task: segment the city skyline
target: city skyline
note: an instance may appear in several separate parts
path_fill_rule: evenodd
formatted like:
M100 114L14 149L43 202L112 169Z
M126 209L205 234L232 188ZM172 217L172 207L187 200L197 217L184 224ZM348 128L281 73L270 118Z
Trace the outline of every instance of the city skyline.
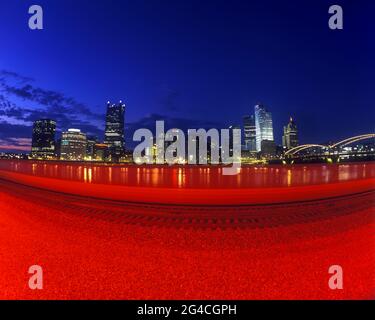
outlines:
M79 129L71 128L62 132L61 138L56 137L56 121L52 119L39 119L33 123L32 148L29 159L40 159L77 161L138 162L144 154L138 149L142 146L146 155L151 156L151 163L155 162L161 142L164 150L172 140L177 141L181 138L185 141L180 144L181 149L170 150L173 164L176 160L182 163L189 163L195 156L204 159L205 163L212 161L210 154L214 152L220 153L220 157L225 157L226 152L234 158L235 148L239 160L252 163L282 161L292 161L293 155L302 151L308 151L305 159L313 161L324 158L328 161L338 160L337 156L354 156L358 153L359 157L368 156L373 152L374 142L356 145L351 148L341 148L360 141L373 139L375 134L364 134L348 138L338 142L326 144L299 144L299 133L297 125L292 116L283 128L282 141L281 145L275 143L273 128L272 113L267 107L260 103L256 104L252 114L243 116L243 126L233 125L226 129L221 127L221 139L217 128L212 128L208 131L201 128L190 128L185 132L179 128L165 128L164 121L160 119L155 124L155 128L139 128L133 137L133 141L143 141L135 149L125 148L125 135L124 126L126 105L121 99L118 103L107 102L106 107L104 142L94 136L83 132ZM191 148L197 154L186 153L186 143L190 144L190 133L198 131L204 130L193 140L196 146ZM227 150L223 141L223 129L228 132L229 145ZM153 136L153 129L158 139L152 138L151 142L146 142L149 146L145 148L144 143L149 135ZM205 148L200 150L201 138ZM216 131L217 138L213 136L213 131ZM130 152L134 152L133 157L130 159ZM238 144L234 145L235 138ZM208 151L207 144L211 145ZM189 134L187 140L185 133ZM215 157L214 164L218 161ZM162 123L162 129L158 124ZM316 148L321 149L317 153ZM206 154L201 153L205 149ZM163 142L158 141L159 137ZM195 142L199 140L199 145Z
M112 156L121 157L125 151L125 114L126 106L121 99L118 104L107 101L107 110L105 118L105 123L104 140L102 142L96 137L80 131L82 129L70 128L66 131L62 131L61 135L61 139L56 138L56 121L53 119L38 119L33 124L32 145L31 154L35 153L36 157L40 153L53 154L56 150L55 141L64 140L64 134L73 133L85 134L88 143L90 137L96 143L104 143L111 149L109 152ZM271 112L262 104L258 104L254 106L254 113L243 116L243 122L242 126L232 125L228 128L237 128L241 130L241 145L243 151L256 152L262 151L261 144L264 140L275 142L274 137L272 118ZM297 128L291 116L288 127L292 121L294 125L295 134L297 134ZM286 126L284 126L282 146L285 146L284 139L286 132ZM259 110L263 111L263 115L259 115ZM41 133L47 135L43 138ZM259 149L257 149L257 142L259 145ZM298 142L294 146L298 146ZM158 120L163 122L163 119ZM166 128L169 129L176 129L174 128ZM217 128L209 128L212 129L219 129Z
M371 246L375 240L375 44L374 1L332 0L297 1L263 0L37 0L1 0L0 105L0 299L28 301L131 301L121 313L132 316L161 318L243 316L255 313L248 301L337 300L375 300L375 252Z
M89 5L85 1L39 2L46 8L45 30L31 32L24 20L29 5L22 1L18 5L6 0L3 4L6 28L0 32L8 48L0 53L0 148L4 151L7 146L22 151L29 147L33 121L43 118L54 118L59 124L59 134L72 126L103 139L103 101L124 99L129 107L126 126L127 137L131 137L134 129L152 124L159 119L164 119L169 127L223 128L241 123L243 115L249 114L254 105L261 101L272 110L276 143L281 144L282 129L291 115L303 126L299 139L301 143L333 141L365 132L373 132L375 115L372 73L374 45L367 30L372 27L364 16L372 10L360 10L348 1L342 1L345 12L345 30L336 32L328 28L328 1L318 1L307 10L299 10L290 5L269 1L276 9L271 11L259 0L250 4L239 2L228 4L224 2L162 2L158 4L120 2L107 7L102 0ZM69 12L71 18L67 22L59 12ZM129 31L135 29L137 36Z
M90 134L90 132L84 132L79 128L74 128L70 126L65 130L59 129L55 120L48 118L38 119L33 122L31 143L29 148L22 150L36 158L39 156L50 158L52 154L55 157L67 160L74 160L74 157L65 157L60 154L59 148L63 148L64 135L78 134L84 136L84 142L85 146L79 157L80 160L84 160L86 154L91 148L91 154L95 153L93 145L98 144L101 149L105 144L108 148L107 155L118 160L125 155L125 151L132 151L135 145L133 140L128 149L125 148L127 136L125 130L125 115L126 105L121 99L117 104L107 101L106 108L106 114L104 117L104 126L103 139L99 139L97 135ZM283 148L284 152L299 145L299 132L295 121L291 115L289 118L289 122L283 126L283 130L281 134L281 143L276 143L274 128L272 118L272 113L268 107L261 103L257 103L254 107L254 112L243 116L241 125L230 125L228 129L237 128L241 130L241 150L244 152L251 152L247 155L251 157L258 155L265 154L271 155L276 153L276 148ZM154 131L156 123L147 123L149 130ZM171 126L164 129L176 129L177 127ZM202 128L205 129L226 129L224 128ZM158 117L157 121L165 121ZM328 142L335 142L332 140L325 140ZM55 134L60 131L60 135ZM65 139L67 144L69 139ZM201 129L196 127L193 129Z

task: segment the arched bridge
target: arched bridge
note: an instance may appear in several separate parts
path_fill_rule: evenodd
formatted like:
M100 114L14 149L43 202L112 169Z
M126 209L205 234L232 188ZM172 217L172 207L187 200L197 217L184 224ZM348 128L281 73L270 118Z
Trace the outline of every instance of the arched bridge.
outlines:
M331 145L309 144L301 145L293 148L286 151L284 155L287 156L295 155L300 152L307 149L314 148L320 148L329 152L330 151L338 147L343 147L350 144L364 140L375 138L375 134L363 134L365 135L361 135L348 138L338 142Z

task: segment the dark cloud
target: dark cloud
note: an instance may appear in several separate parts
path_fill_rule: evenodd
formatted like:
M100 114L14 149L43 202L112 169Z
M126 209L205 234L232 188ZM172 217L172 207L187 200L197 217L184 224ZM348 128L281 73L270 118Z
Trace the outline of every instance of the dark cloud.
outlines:
M221 129L225 127L221 123L211 121L182 118L158 114L150 114L134 122L126 124L126 142L129 147L133 148L137 144L132 141L133 134L136 130L143 128L148 129L155 133L155 127L156 121L164 121L166 131L172 128L177 128L182 130L186 133L188 129L198 129L202 128L207 130L213 128Z
M23 138L30 138L32 133L32 128L33 127L24 125L7 123L8 122L1 121L0 124L0 139L4 140L10 138L8 137Z
M74 127L80 129L84 132L102 137L103 133L104 118L104 114L98 114L93 112L90 107L58 91L48 90L34 85L34 80L12 71L2 70L0 73L0 145L7 148L13 147L13 150L25 150L26 146L21 143L31 138L32 132L32 124L36 119L49 118L54 119L57 123L58 138L61 131Z
M103 115L99 114L93 113L88 106L78 102L74 99L70 97L67 97L63 94L59 92L44 89L32 86L31 84L26 84L22 86L18 86L10 85L3 81L0 85L1 85L5 94L13 95L24 100L34 102L46 108L46 112L53 112L54 110L58 110L58 112L73 115L83 115L90 118L97 120L102 119Z
M32 127L23 125L6 123L2 121L0 124L0 151L10 151L29 152L31 147L31 139Z
M10 137L6 139L0 139L0 151L13 151L26 152L30 152L31 146L31 138L20 138Z
M7 121L11 123L15 121L23 121L29 124L38 119L43 118L51 118L57 121L59 129L64 130L68 128L73 124L78 127L90 127L90 131L96 131L102 126L104 115L95 113L86 105L77 101L73 98L67 96L60 92L49 90L34 86L32 79L10 71L0 71L0 116L6 117ZM92 129L97 126L96 130Z
M24 142L31 138L32 132L32 124L36 119L49 118L54 119L57 123L58 138L62 131L71 128L77 128L88 134L97 136L99 139L103 139L104 133L104 123L105 115L92 112L90 108L86 105L77 101L73 98L56 91L48 90L35 86L32 79L13 72L2 70L0 73L0 145L14 146L14 150L24 150L27 146ZM134 122L126 124L125 135L127 146L131 148L135 145L132 140L134 131L141 128L146 128L154 132L155 128L155 122L158 120L165 120L165 129L176 128L182 129L186 132L188 128L202 128L206 129L215 128L224 128L221 124L209 121L174 117L160 114L150 114ZM160 102L164 107L163 109L169 112L177 110L177 100L180 94L176 91L165 87L164 95Z
M206 129L215 128L222 128L222 125L219 123L210 121L173 117L165 115L157 114L150 114L134 122L126 124L126 128L131 131L141 128L146 128L154 131L156 121L163 120L165 124L165 130L172 128L178 128L184 130L196 128L202 128Z
M0 70L0 80L5 80L11 78L12 78L18 82L21 83L32 82L35 80L32 78L24 76L12 71L4 70Z

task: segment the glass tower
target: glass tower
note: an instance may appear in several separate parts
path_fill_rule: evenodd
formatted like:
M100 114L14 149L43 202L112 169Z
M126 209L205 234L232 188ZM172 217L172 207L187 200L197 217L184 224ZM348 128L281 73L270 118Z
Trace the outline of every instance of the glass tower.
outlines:
M256 151L260 153L261 149L262 141L274 141L273 131L272 114L266 109L264 105L258 103L255 107L255 115L256 137Z
M291 116L290 119L289 123L285 126L284 127L284 132L282 140L284 148L289 149L293 148L298 146L298 133L297 126L295 122Z
M244 150L252 152L256 152L256 132L255 119L254 115L249 115L251 116L245 116L243 117L244 137Z
M31 154L33 158L44 158L42 159L53 158L55 155L55 137L56 123L54 120L46 119L41 119L35 121L33 125L32 140L32 150Z
M105 130L105 138L104 143L109 146L109 154L112 161L118 161L124 154L125 145L124 140L124 122L125 108L125 104L121 101L117 104L107 103L107 108Z

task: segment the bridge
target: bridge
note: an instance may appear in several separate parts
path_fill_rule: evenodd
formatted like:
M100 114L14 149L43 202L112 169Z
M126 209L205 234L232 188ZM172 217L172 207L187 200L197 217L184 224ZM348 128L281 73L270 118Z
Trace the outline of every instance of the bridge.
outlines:
M331 155L339 148L361 141L371 139L375 139L375 134L371 133L372 134L365 134L351 137L335 143L329 145L315 144L306 144L298 146L288 150L284 153L284 157L289 158L293 158L297 156L301 152L310 149L320 149L321 151L320 155Z

